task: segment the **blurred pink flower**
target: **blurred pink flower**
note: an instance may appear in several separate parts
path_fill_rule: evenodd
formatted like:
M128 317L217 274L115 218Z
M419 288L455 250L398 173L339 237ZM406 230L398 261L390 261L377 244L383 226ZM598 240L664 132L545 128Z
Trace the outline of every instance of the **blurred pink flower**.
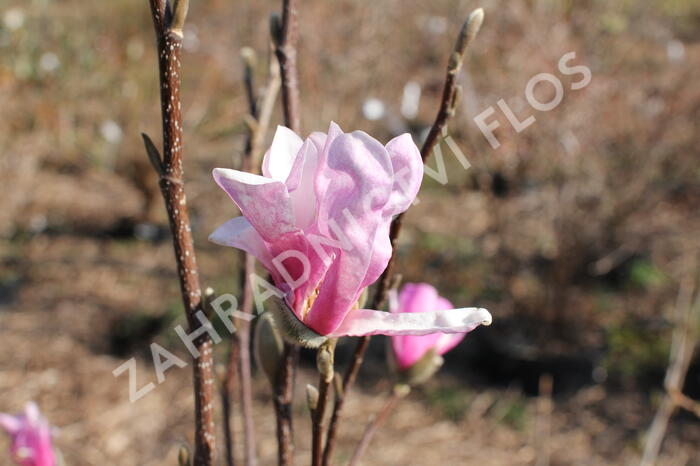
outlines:
M52 447L50 426L46 420L40 413L36 403L30 402L25 405L24 413L13 416L8 414L0 413L0 426L11 436L11 454L19 466L55 466L54 453Z
M432 349L436 355L442 355L452 349L464 338L467 333L477 327L478 323L471 328L459 333L450 334L440 333L434 333L420 336L410 335L392 336L391 341L392 349L399 369L403 371L409 369L420 360ZM390 300L390 313L407 313L411 314L422 313L428 310L459 312L448 300L438 295L437 291L433 286L424 283L416 284L408 283L403 288L397 298L394 292Z
M366 309L356 309L356 304L365 288L375 282L386 267L392 253L389 232L392 217L406 210L415 198L422 180L423 168L420 152L408 134L404 134L383 145L363 131L344 133L336 123L331 123L328 133L314 132L304 141L288 128L278 127L270 148L264 158L261 176L234 170L217 168L213 171L214 178L241 210L243 216L234 218L217 229L209 238L213 242L242 249L254 255L270 273L275 284L284 293L284 300L298 322L320 335L332 337L377 334L421 334L439 331L447 332L464 331L491 317L487 311L474 309L460 313L425 313L418 316L397 315Z

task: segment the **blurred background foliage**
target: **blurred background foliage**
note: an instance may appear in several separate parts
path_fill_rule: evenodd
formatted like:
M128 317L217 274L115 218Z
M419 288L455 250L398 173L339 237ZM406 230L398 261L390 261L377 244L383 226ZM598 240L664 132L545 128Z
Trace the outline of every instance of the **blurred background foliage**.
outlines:
M534 402L543 375L552 375L555 406L551 444L555 464L620 464L638 454L641 435L652 416L668 358L673 309L680 279L697 272L700 224L700 85L700 2L689 0L527 0L505 1L336 0L302 2L299 58L304 131L325 130L332 119L347 130L363 129L383 141L408 130L420 141L436 112L447 56L458 28L471 9L483 5L487 18L460 77L464 96L448 131L472 165L466 171L443 145L448 181L445 186L427 178L401 238L398 267L405 281L428 281L456 304L486 306L494 314L494 326L476 331L452 354L438 380L421 390L387 429L386 438L404 437L428 415L435 428L415 434L451 445L460 437L469 453L441 451L446 462L468 458L489 464L531 464L538 456L535 423L542 416ZM0 212L0 411L16 410L27 397L35 398L64 431L59 443L73 464L165 464L187 431L190 412L163 414L175 399L188 406L188 371L181 371L134 410L125 403L125 383L110 374L124 357L142 356L143 380L149 380L147 349L154 339L174 351L181 351L171 327L182 320L164 210L138 133L160 134L153 34L146 1L2 0L0 7L0 183L4 205ZM206 242L207 233L237 212L211 180L212 167L238 167L245 131L240 47L251 46L257 51L256 82L263 89L268 69L268 14L279 9L278 1L193 1L186 31L183 79L187 187L203 279L219 291L237 293L235 254ZM549 113L530 109L523 93L530 77L543 71L559 76L565 87L564 101ZM679 416L665 450L666 460L697 464L700 426L691 416ZM591 84L579 91L569 89L576 76L562 76L557 69L558 58L570 51L593 72ZM368 395L384 387L384 341L376 338L363 381ZM371 464L421 464L421 452L406 441L403 448L372 453ZM472 120L490 105L497 109L499 149L492 149ZM495 104L504 98L521 120L532 113L537 122L517 134ZM700 396L700 366L695 358L685 392ZM416 112L401 111L409 89L421 91ZM359 398L358 426L373 406L372 399ZM260 402L269 396L260 383ZM349 348L339 348L341 363Z

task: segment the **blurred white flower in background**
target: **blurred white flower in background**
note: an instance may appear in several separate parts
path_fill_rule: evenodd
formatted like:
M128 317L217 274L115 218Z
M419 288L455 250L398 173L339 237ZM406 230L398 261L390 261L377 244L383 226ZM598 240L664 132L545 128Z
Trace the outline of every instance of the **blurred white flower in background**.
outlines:
M666 47L667 56L670 62L674 63L678 63L684 61L685 55L685 47L683 43L678 40L674 39L667 42Z
M4 13L3 20L4 26L8 29L13 31L19 29L23 27L25 22L25 16L24 11L20 8L11 8Z
M421 85L415 81L409 81L405 85L401 102L401 113L403 117L410 120L415 118L418 112L421 94Z
M39 65L42 70L46 72L50 73L54 71L59 68L61 63L57 55L51 52L47 52L42 54L39 61Z
M429 33L435 35L441 35L445 33L448 25L448 21L446 17L438 16L428 16L423 18L422 25L424 30Z
M363 102L362 110L363 116L367 119L372 121L380 119L384 116L385 112L385 107L384 103L380 100L376 98L368 98Z
M190 25L185 27L183 41L183 47L186 51L191 52L195 52L199 49L200 41L198 35L198 28L194 25Z
M119 143L122 139L123 132L121 128L115 121L111 120L106 120L100 125L100 130L101 134L106 141L110 143L115 144Z

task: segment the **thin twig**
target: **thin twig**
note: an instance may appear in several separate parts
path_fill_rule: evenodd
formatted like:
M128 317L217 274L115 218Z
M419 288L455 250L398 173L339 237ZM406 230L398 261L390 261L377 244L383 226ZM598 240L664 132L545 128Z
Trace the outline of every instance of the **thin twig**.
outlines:
M387 419L389 415L399 401L411 391L409 385L398 385L393 388L391 396L388 398L380 412L369 422L357 447L350 461L350 466L356 466L366 451L374 435Z
M334 371L334 355L336 340L331 338L319 348L317 354L317 368L319 372L319 379L318 398L312 413L312 466L319 466L322 464L324 423L330 388L335 376Z
M224 432L226 461L227 466L235 466L234 445L234 430L232 425L233 409L233 405L231 401L235 393L237 384L236 383L238 368L238 364L240 349L236 336L234 334L230 350L229 361L227 366L226 373L221 389L221 397L222 403Z
M664 384L666 392L649 429L642 459L640 466L651 466L656 463L669 422L678 407L688 409L692 412L699 413L698 405L683 394L682 390L698 339L697 324L700 317L700 291L697 284L697 276L689 275L681 284L676 305L676 323L672 336L671 354Z
M298 34L297 11L297 0L283 0L281 24L274 20L272 26L272 34L275 47L275 51L280 66L282 81L282 97L285 122L288 127L298 134L300 133L300 110L297 65L297 53L296 49Z
M249 114L247 118L248 130L245 149L242 157L241 170L255 174L259 173L260 148L267 131L280 85L279 72L276 57L270 56L270 74L268 84L264 94L262 104L258 106L258 100L255 92L254 77L255 54L252 49L246 48L240 52L244 62L244 84L249 107ZM252 378L250 356L250 322L242 320L239 326L237 337L232 338L230 354L229 369L238 366L240 377L240 389L244 434L244 454L246 466L258 465L252 405ZM253 300L251 276L255 271L255 257L240 250L239 261L244 264L240 269L240 288L242 292L241 311L248 314L253 314ZM224 424L230 423L230 412L224 411ZM225 430L227 445L232 443L230 431ZM235 378L236 373L228 370L226 379Z
M428 159L436 145L446 125L447 121L454 113L459 95L457 80L457 75L461 69L467 47L476 36L481 26L483 19L483 10L480 8L473 11L462 27L448 64L446 78L439 110L434 123L421 149L421 156L424 163ZM324 452L323 465L328 466L331 461L336 441L338 425L345 399L356 378L370 340L369 335L359 339L351 360L343 379L343 393L336 398L329 428ZM392 280L398 236L402 225L403 213L397 216L392 222L390 230L390 239L392 247L392 255L386 269L379 278L371 309L381 309L384 305Z
M298 347L287 343L284 344L282 359L274 388L274 401L277 427L278 449L278 465L283 466L293 465L294 449L292 423L292 409L294 378L294 372L298 359Z
M284 116L286 126L300 135L300 111L298 81L296 62L296 46L298 33L296 0L282 0L282 15L281 24L277 16L271 17L271 33L279 66L282 86L282 100ZM285 342L281 362L275 387L274 401L277 425L278 451L278 461L280 466L292 465L294 448L292 418L292 404L294 391L295 369L298 361L299 347Z
M158 52L163 136L163 158L158 155L154 145L145 134L144 139L150 159L160 178L160 188L165 202L172 234L182 298L190 331L195 331L202 325L196 315L203 310L202 297L188 212L183 184L183 139L180 97L180 80L182 32L189 1L180 0L176 3L174 12L165 0L149 0L156 35ZM193 342L200 355L194 361L193 367L195 399L195 420L196 424L194 466L212 466L215 454L215 443L213 413L213 390L214 386L212 344L209 334L205 332Z

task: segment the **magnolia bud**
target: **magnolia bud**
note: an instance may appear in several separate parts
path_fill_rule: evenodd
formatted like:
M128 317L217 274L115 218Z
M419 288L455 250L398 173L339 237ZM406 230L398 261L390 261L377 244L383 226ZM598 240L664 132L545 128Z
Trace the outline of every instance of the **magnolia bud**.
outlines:
M275 383L277 371L279 366L283 351L283 341L281 336L275 325L274 319L270 313L265 312L258 318L255 326L254 345L254 355L257 365L263 370L271 384Z
M333 379L334 375L334 352L336 340L334 339L329 339L320 347L317 353L317 368L326 383L330 383Z
M400 380L405 384L415 386L425 382L436 373L443 364L444 360L441 356L437 354L435 350L431 348L414 364L409 368L399 373Z
M315 411L318 405L319 393L318 389L314 386L310 384L307 384L306 389L307 406L308 406L311 412Z

